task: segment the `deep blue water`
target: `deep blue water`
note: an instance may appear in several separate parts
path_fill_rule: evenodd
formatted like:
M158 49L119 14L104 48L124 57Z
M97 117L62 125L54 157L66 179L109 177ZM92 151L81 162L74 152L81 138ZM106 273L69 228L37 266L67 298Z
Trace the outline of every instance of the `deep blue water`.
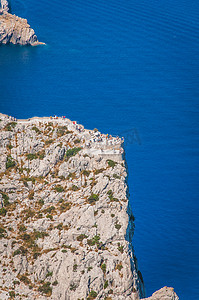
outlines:
M129 184L131 196L131 202L136 220L134 243L139 265L143 275L148 296L165 285L174 287L181 300L199 300L199 167L199 130L198 126L199 98L199 1L177 0L129 0L91 1L75 0L50 2L45 0L35 2L31 0L16 1L12 5L13 12L19 16L26 17L41 41L46 42L46 46L34 47L0 46L0 111L21 118L35 116L64 115L83 124L88 128L96 128L105 133L120 134L126 137L125 149L129 172Z

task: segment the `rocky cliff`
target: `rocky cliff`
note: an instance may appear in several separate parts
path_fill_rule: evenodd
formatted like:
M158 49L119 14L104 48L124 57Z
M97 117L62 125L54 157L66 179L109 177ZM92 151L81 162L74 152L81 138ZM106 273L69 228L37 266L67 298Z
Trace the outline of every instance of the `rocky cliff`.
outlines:
M64 118L34 118L27 120L17 120L0 114L0 223L0 299L21 299L25 297L29 299L78 300L104 299L109 300L137 300L144 297L144 286L141 273L138 269L137 261L132 246L132 240L134 229L134 218L129 204L126 180L127 175L122 153L122 139L104 135L95 129L94 131L85 130L83 126ZM178 300L177 296L172 298L166 289L164 298L159 298L154 294L151 299Z
M8 43L24 45L32 45L34 46L39 44L43 44L38 41L37 36L36 36L34 31L27 22L27 20L16 16L9 13L9 4L7 0L0 0L0 44L8 44Z

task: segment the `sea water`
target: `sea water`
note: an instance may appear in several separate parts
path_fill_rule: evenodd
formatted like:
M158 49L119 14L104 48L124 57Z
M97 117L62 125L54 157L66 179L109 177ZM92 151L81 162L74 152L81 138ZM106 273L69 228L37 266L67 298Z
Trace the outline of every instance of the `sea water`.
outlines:
M181 300L199 300L199 181L199 155L198 151L199 141L198 116L199 108L199 1L177 0L126 0L94 1L72 0L51 2L43 0L37 2L17 0L12 2L12 12L27 19L36 32L40 41L45 42L46 46L33 47L7 46L0 46L0 111L18 118L37 116L64 115L83 124L90 129L96 127L103 133L118 134L125 137L125 154L128 166L128 182L131 195L130 199L135 217L135 233L133 243L145 284L147 296L165 285L174 287Z

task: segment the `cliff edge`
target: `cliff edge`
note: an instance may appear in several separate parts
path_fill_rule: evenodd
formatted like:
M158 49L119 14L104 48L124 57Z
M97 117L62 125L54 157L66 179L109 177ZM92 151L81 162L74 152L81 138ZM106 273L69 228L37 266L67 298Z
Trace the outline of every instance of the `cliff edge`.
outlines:
M9 2L6 0L0 0L0 44L8 44L8 43L24 45L30 45L35 46L44 43L40 43L34 31L30 26L27 21L27 20L11 14L9 12Z
M123 157L122 138L102 134L97 130L86 130L83 126L64 118L34 118L26 120L18 120L0 113L0 248L0 299L21 299L25 297L31 300L35 299L70 300L91 300L95 299L118 300L138 300L145 296L144 285L132 244L132 239L134 231L134 218L129 204L126 180L127 174ZM177 296L167 287L153 294L150 300L178 300Z

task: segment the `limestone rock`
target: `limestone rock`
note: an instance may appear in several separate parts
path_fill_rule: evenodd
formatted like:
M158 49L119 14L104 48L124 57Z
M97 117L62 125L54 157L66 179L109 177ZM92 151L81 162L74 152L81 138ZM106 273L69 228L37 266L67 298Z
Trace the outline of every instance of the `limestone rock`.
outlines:
M118 138L111 138L111 147L107 144L107 137L101 133L100 139L90 143L95 131L83 130L79 131L77 125L67 119L58 118L34 118L27 120L18 120L0 113L0 171L0 275L0 299L9 299L14 297L18 300L25 297L31 300L36 299L68 300L87 299L138 300L145 296L144 285L132 244L132 239L134 231L134 218L129 204L126 180L127 173L121 151L122 140ZM103 146L107 153L107 157L98 149ZM176 300L179 298L164 298L170 300ZM89 143L89 151L84 151ZM113 145L118 152L111 148Z
M33 46L41 44L38 40L36 35L34 31L27 22L27 20L11 14L9 12L9 5L8 1L4 0L0 0L1 4L0 15L0 44L8 44L8 43L24 45L33 45Z
M167 287L163 287L163 288L159 290L152 294L152 296L148 298L142 299L145 300L179 300L179 298L176 293L175 293L173 288Z

